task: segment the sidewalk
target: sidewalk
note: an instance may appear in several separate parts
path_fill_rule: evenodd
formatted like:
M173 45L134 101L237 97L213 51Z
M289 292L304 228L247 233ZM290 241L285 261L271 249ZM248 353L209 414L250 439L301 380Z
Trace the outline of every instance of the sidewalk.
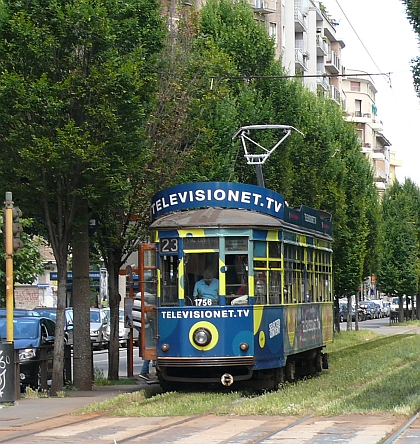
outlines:
M63 417L83 408L90 404L100 402L117 396L123 393L130 393L148 388L148 385L144 381L133 379L133 385L121 385L93 387L92 391L66 391L67 396L62 398L51 397L41 398L22 398L15 401L14 405L0 405L0 428L6 427L19 427L55 418Z

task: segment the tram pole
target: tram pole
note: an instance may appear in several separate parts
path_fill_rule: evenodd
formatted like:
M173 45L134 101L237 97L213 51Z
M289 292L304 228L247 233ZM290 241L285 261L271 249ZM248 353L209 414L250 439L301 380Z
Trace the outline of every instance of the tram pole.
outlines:
M263 175L262 169L262 165L260 164L256 164L256 170L257 182L258 186L265 188L263 187L265 187Z

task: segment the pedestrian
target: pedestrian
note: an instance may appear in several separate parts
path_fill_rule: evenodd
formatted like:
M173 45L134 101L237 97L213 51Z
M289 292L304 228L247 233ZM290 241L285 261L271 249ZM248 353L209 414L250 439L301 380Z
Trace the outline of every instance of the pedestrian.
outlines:
M141 331L142 327L141 316L142 307L141 298L141 292L138 292L135 297L133 303L132 312L133 326L138 330L139 334L139 338L141 338ZM149 374L150 360L145 359L143 362L141 372L139 377L147 381L151 379ZM148 330L150 330L150 323L147 322L146 318L144 327L146 330L146 335L148 334Z

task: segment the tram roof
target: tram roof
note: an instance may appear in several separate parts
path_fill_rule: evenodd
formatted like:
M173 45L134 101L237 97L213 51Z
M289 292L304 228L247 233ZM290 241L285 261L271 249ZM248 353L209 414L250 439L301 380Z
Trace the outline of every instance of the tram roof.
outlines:
M286 222L278 218L265 214L247 210L235 209L228 209L213 207L209 208L175 212L160 217L151 224L151 229L177 230L181 229L202 228L250 228L280 230L286 229L295 232L305 234L311 233L315 236L330 240L332 239L330 235L318 231L306 229L300 226Z

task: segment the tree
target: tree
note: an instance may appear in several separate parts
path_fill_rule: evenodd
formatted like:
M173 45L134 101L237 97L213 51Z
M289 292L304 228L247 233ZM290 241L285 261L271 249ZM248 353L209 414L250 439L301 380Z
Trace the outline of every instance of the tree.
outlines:
M53 375L52 394L63 387L64 329L64 310L66 301L67 261L79 199L97 200L101 193L109 193L108 200L114 199L119 190L123 201L124 190L119 189L125 166L138 152L147 111L143 104L149 100L150 85L157 76L154 61L163 31L157 1L133 0L127 2L78 0L53 2L38 0L23 5L13 0L3 2L0 28L2 57L0 61L0 155L4 167L1 172L3 181L14 185L12 189L22 198L29 213L40 217L46 228L58 267L57 329ZM82 343L76 340L75 347L90 347L90 339Z
M411 181L407 179L402 185L397 180L385 194L382 201L381 214L381 245L380 258L381 262L378 277L379 284L382 291L392 296L398 296L400 300L399 321L403 321L403 310L402 303L404 295L411 296L418 294L419 282L419 234L418 225L420 194L418 187Z
M407 15L412 25L415 32L420 36L420 4L418 0L402 0L406 7ZM415 57L412 62L412 68L414 83L414 87L417 94L420 98L420 57Z

